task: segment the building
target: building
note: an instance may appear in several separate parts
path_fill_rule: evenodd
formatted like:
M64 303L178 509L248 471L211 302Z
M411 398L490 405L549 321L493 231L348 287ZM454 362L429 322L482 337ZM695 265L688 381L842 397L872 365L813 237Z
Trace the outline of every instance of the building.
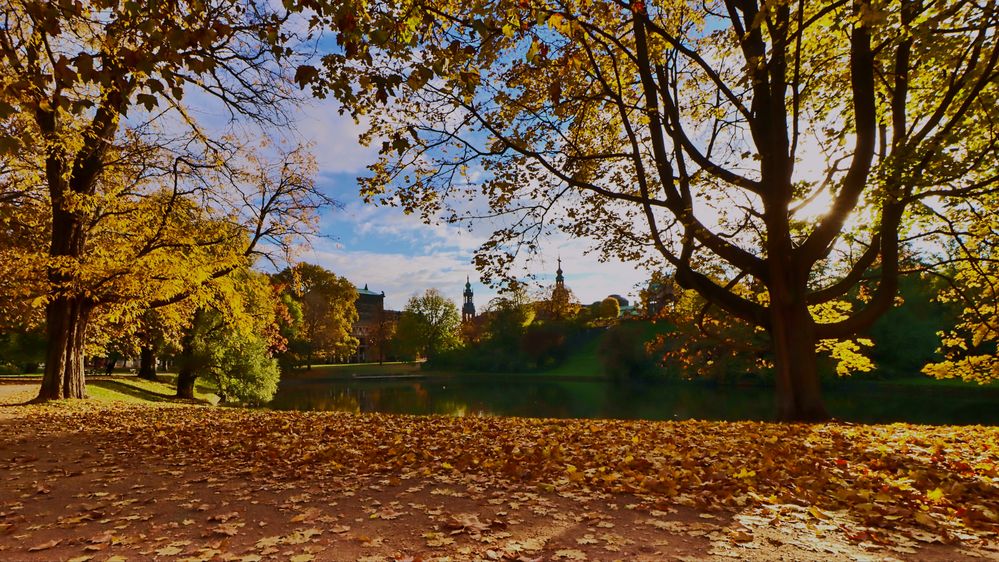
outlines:
M553 291L552 300L568 299L569 293L565 286L563 272L561 265L561 259L559 255L558 260L558 267L556 272L555 287Z
M536 309L540 317L547 320L562 320L573 317L578 311L579 305L572 293L566 286L561 263L561 258L559 257L555 280L555 285L548 300L536 303Z
M462 309L462 322L467 323L471 321L476 317L476 313L473 298L473 293L470 282L470 278L466 277L466 282L464 292L464 303Z
M392 332L390 326L395 324L401 315L399 311L386 310L384 306L385 292L370 291L367 284L361 289L357 289L358 298L355 304L358 318L352 329L352 334L359 342L357 350L351 358L351 362L376 362L388 359L387 344Z
M650 318L655 318L661 315L664 308L668 308L674 304L680 296L674 283L668 280L661 281L654 278L650 281L645 293L645 313Z

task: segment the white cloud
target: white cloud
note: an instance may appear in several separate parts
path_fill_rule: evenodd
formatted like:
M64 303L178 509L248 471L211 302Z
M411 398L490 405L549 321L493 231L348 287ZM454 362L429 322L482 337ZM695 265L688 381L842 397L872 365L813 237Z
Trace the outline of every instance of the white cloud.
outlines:
M417 218L405 215L398 209L352 203L331 219L343 222L343 228L329 228L347 233L342 242L317 241L312 250L305 252L301 259L321 265L363 287L366 283L371 291L385 291L387 308L401 309L409 297L430 288L436 288L459 304L466 275L472 279L476 305L482 310L496 292L478 282L479 276L471 263L473 252L489 235L481 230L470 232L453 225L425 225ZM513 271L519 278L531 272L537 276L536 285L552 285L557 265L557 257L561 255L567 284L585 305L615 292L634 300L634 285L648 278L647 272L636 270L632 264L600 263L596 256L585 252L589 242L556 235L544 240L542 253L522 258ZM389 248L364 248L365 237L383 243ZM350 239L351 233L361 239L356 243Z
M358 136L366 130L367 124L363 122L357 123L348 115L340 115L336 101L326 100L308 105L300 109L296 127L301 136L314 144L312 150L319 166L320 173L327 174L344 173L355 174L363 172L368 165L374 162L377 156L377 146L373 145L368 147L362 146L358 141Z
M474 279L476 274L467 257L458 253L450 252L422 255L412 255L341 248L317 248L302 258L314 262L348 278L359 287L367 286L371 291L384 291L386 295L386 308L401 309L409 297L420 293L429 288L438 288L451 299L460 302L461 291L467 275Z

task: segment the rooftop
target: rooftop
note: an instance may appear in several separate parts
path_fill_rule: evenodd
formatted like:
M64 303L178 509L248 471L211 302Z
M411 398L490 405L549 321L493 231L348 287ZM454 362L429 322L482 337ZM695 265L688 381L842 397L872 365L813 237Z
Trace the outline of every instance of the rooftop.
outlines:
M382 296L384 296L384 292L377 292L369 290L366 283L363 288L356 288L359 295Z

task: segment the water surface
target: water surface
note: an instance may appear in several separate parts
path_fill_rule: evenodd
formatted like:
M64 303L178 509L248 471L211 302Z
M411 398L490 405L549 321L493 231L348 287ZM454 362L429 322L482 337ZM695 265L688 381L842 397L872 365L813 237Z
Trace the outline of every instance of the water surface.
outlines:
M625 384L604 380L563 380L532 377L492 377L476 375L465 377L432 377L397 380L307 379L283 381L270 407L280 409L397 413L404 414L481 415L570 418L754 420L773 419L773 389L765 387L734 387L689 383L667 383ZM853 383L825 389L826 404L834 417L843 421L881 423L900 421L930 424L976 424L999 425L999 394L994 389L892 386L874 384Z

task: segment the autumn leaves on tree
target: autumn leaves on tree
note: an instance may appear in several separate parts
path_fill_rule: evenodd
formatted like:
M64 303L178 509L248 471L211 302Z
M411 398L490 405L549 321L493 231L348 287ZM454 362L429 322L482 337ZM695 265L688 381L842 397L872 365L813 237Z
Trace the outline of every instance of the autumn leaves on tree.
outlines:
M100 325L102 334L126 335L153 312L181 316L229 314L216 298L228 292L223 280L264 252L276 257L314 230L318 207L330 202L312 184L313 163L304 149L272 141L250 146L236 133L286 127L285 110L296 101L291 79L318 97L331 96L371 126L362 141L378 143L381 157L361 183L365 199L399 206L430 221L493 221L496 230L475 257L489 279L506 276L520 249L537 250L539 238L555 229L591 241L601 256L673 273L678 284L701 295L700 312L765 334L773 360L779 416L790 421L827 418L819 387L817 353L858 362L865 331L895 303L901 274L917 272L950 280L948 298L968 301L963 324L945 339L949 362L927 369L936 376L995 377L995 361L978 348L996 339L992 256L997 185L999 14L994 3L915 0L884 2L719 0L714 2L474 1L387 2L254 2L80 3L21 0L9 3L0 33L2 157L0 299L7 317L44 317L49 345L41 399L85 396L82 361L89 326ZM198 121L185 100L196 92L232 117L224 134ZM338 46L309 62L294 51L333 31ZM342 326L327 340L350 343ZM298 312L318 311L301 296Z
M183 101L196 90L245 124L284 125L283 104L292 100L282 72L291 54L279 45L286 14L273 12L262 3L86 3L22 1L7 7L0 35L4 93L0 109L6 125L0 138L5 163L4 227L48 237L48 244L5 244L5 266L26 283L8 288L14 299L44 307L49 346L40 399L84 398L83 353L90 322L129 326L148 310L179 304L210 283L249 266L261 251L278 252L314 228L316 209L329 202L313 185L311 157L300 148L269 144L252 146L201 125Z
M552 227L595 241L595 250L609 258L674 269L680 286L696 290L712 307L768 334L774 360L778 411L782 420L826 419L816 366L817 348L840 352L894 304L904 252L914 252L955 202L989 215L997 162L997 78L999 14L992 3L902 1L896 2L680 2L502 1L442 2L372 2L352 16L350 32L339 36L344 49L326 56L321 69L306 68L296 77L320 95L334 94L372 124L367 139L383 139L380 159L362 186L367 197L456 222L490 216L507 221L478 252L477 265L501 273L521 247L535 248L539 236ZM343 22L343 13L318 11L331 22ZM863 297L858 307L844 301L860 289ZM826 208L809 215L809 204L818 201Z

